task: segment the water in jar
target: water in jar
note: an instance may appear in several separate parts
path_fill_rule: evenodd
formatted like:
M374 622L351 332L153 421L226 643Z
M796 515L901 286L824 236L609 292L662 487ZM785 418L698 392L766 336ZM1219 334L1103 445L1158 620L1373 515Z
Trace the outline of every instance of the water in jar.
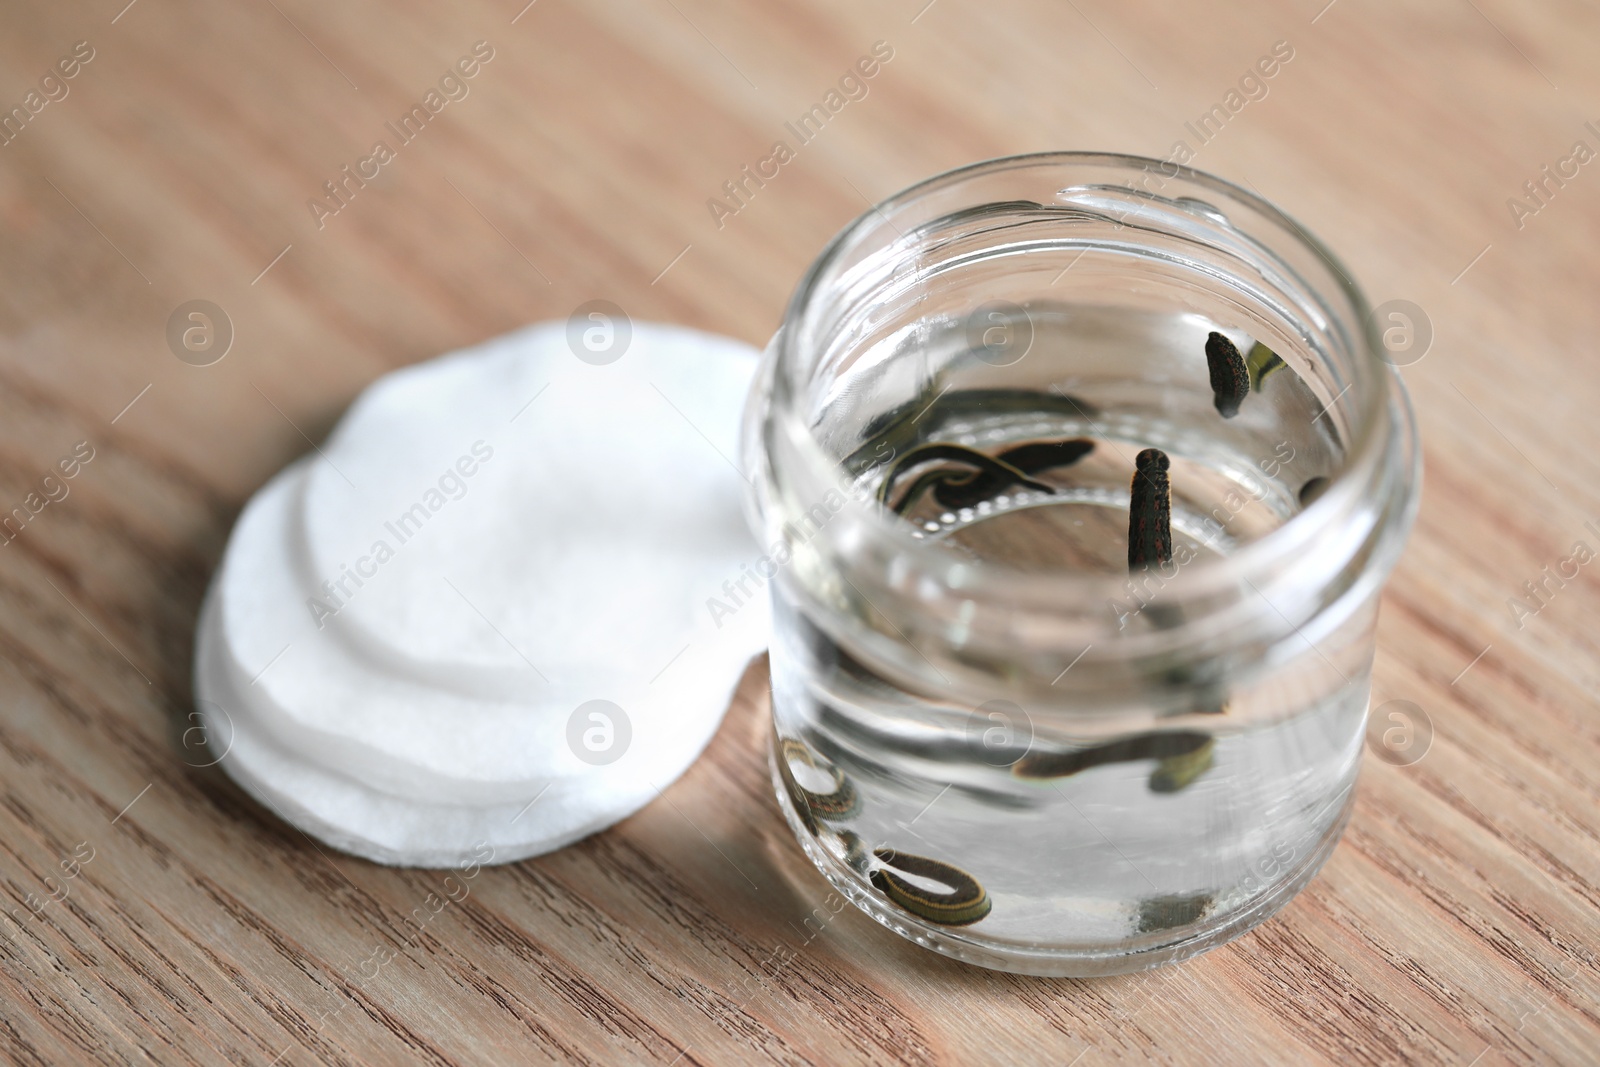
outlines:
M774 767L787 814L823 871L880 921L927 945L1014 969L1052 969L1028 962L1030 952L1104 958L1103 971L1129 969L1128 959L1150 950L1149 964L1201 949L1285 898L1310 877L1337 835L1357 768L1367 699L1367 671L1359 663L1344 684L1306 686L1316 697L1268 715L1236 716L1226 679L1172 678L1191 700L1188 712L1131 736L1073 735L1061 711L906 689L873 670L795 603L780 582L774 586ZM924 322L892 343L917 346L918 359L866 359L832 414L839 457L860 498L881 500L914 534L961 556L1035 572L1128 573L1129 488L1139 451L1157 447L1169 456L1174 557L1192 563L1227 554L1278 527L1312 500L1343 457L1337 422L1296 370L1235 328L1194 315L1061 306L1030 306L1026 355L974 348L970 321ZM1217 329L1251 355L1251 388L1236 417L1221 418L1209 387L1203 346ZM1029 481L983 475L958 461L904 468L905 456L930 444L1017 458ZM1106 607L1120 629L1174 625L1132 585ZM1306 647L1305 669L1326 672L1317 650ZM1276 692L1297 691L1280 673Z

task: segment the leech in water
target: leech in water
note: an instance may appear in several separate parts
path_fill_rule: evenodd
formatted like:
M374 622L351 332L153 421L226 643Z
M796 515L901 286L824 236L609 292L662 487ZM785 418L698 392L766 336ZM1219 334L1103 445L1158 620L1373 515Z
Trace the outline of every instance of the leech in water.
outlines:
M943 468L929 471L919 476L901 496L899 500L891 509L901 515L910 510L930 487L936 487L936 499L945 506L944 499L939 493L951 486L967 486L982 476L977 471ZM887 477L884 485L880 487L880 498L885 496L890 484Z
M859 874L866 875L870 861L870 857L863 840L858 834L849 830L844 830L839 832L838 836L845 849L844 862Z
M1136 458L1137 469L1131 483L1128 546L1129 569L1131 573L1166 567L1173 559L1171 520L1169 457L1163 452L1154 448L1141 451ZM1182 620L1181 610L1167 604L1154 603L1145 605L1142 610L1155 627L1165 629L1179 625ZM1190 668L1175 668L1165 676L1174 685L1192 685L1194 674ZM1202 706L1193 710L1202 713L1220 713L1225 709L1219 702L1203 701Z
M932 923L949 926L963 926L978 922L990 913L992 904L981 884L971 875L957 867L930 858L881 847L874 850L874 856L886 866L872 869L869 879L874 887L903 909ZM949 892L929 892L900 876L896 871L934 881L949 887Z
M1204 732L1179 730L1147 733L1067 752L1030 751L1011 766L1012 775L1026 779L1050 779L1070 776L1090 768L1107 764L1154 759L1160 761L1156 774L1177 760L1192 760L1203 752L1208 763L1212 737Z
M1049 470L1074 464L1094 450L1094 442L1086 439L1072 439L1028 442L1002 451L995 458L1030 476ZM969 479L946 481L935 489L935 499L943 506L950 509L969 507L993 498L1009 486L986 472Z
M1274 372L1286 366L1285 362L1272 350L1260 342L1255 342L1245 358L1246 366L1251 388L1256 391L1260 391L1266 378Z
M959 419L969 420L1003 415L1056 416L1069 419L1093 418L1099 409L1083 400L1060 392L1023 389L978 389L937 391L930 382L929 392L937 394L930 400L925 393L871 419L863 431L862 442L842 463L848 474L857 475L874 464L904 452L918 442L937 435L944 426Z
M1169 459L1165 453L1157 449L1145 449L1136 456L1136 471L1130 486L1128 563L1130 574L1166 565L1172 561ZM1156 628L1171 628L1182 620L1169 605L1149 604L1142 609Z
M849 779L837 768L821 765L807 746L796 739L781 739L780 744L780 764L786 786L797 809L803 810L811 821L842 821L859 814L861 807L860 799ZM812 792L799 784L789 766L791 762L825 773L832 779L833 789L827 793Z
M1191 752L1163 758L1152 772L1147 784L1150 790L1157 793L1173 793L1185 788L1213 765L1214 739L1208 736L1203 744ZM1204 709L1221 713L1226 708Z
M927 444L914 449L901 458L885 477L878 490L878 501L887 506L895 483L906 472L921 464L935 461L964 463L976 468L978 475L987 475L1005 486L1016 485L1052 495L1055 489L1045 483L1037 481L1010 464L974 449L952 444ZM903 498L895 511L900 512L910 506L908 499ZM922 490L933 482L928 479L919 479L916 485Z
M1234 343L1222 334L1214 331L1209 334L1205 347L1209 370L1210 381L1216 409L1225 419L1236 415L1250 388L1250 376L1243 358Z
M1137 926L1138 933L1148 933L1188 926L1200 920L1213 904L1213 894L1203 893L1189 896L1173 895L1150 898L1140 902Z
M1131 484L1128 548L1128 565L1130 570L1167 564L1172 560L1172 548L1170 510L1169 457L1159 449L1149 448L1140 452L1136 458L1136 471Z
M1141 451L1136 458L1137 469L1130 488L1129 551L1130 572L1171 564L1172 554L1169 456L1154 448ZM1211 766L1213 743L1209 734L1192 733L1183 735L1153 734L1114 744L1159 744L1151 739L1180 736L1186 739L1179 743L1191 746L1153 756L1134 756L1125 758L1156 758L1162 761L1150 776L1149 787L1156 792L1173 792L1185 787ZM1168 672L1167 681L1175 685L1193 685L1193 672L1186 668ZM1158 625L1176 625L1179 620L1157 610L1162 605L1151 605L1145 610ZM1203 699L1196 713L1224 713L1226 700Z

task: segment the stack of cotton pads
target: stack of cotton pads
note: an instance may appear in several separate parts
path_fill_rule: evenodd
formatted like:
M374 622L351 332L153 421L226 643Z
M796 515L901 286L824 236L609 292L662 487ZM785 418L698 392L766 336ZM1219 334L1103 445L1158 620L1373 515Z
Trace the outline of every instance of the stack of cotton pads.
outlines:
M758 553L742 520L737 424L758 353L736 341L669 326L634 324L598 363L565 324L552 322L388 375L364 391L322 448L279 473L251 500L237 522L203 608L196 642L196 698L214 756L245 789L302 830L344 851L393 865L448 866L473 858L504 862L545 852L604 828L652 800L689 766L710 739L750 658L766 646L770 608L753 582L725 589Z

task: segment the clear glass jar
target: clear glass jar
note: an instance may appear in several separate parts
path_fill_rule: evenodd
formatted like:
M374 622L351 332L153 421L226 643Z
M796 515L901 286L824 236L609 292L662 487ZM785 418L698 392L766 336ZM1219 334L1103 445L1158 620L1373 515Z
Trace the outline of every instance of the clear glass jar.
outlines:
M772 581L773 776L781 806L805 850L829 881L881 924L927 947L985 967L1054 976L1119 973L1182 958L1237 936L1281 907L1311 878L1335 845L1349 811L1364 736L1378 595L1414 517L1421 465L1408 400L1384 362L1365 300L1333 257L1279 210L1229 183L1170 163L1128 156L1044 153L980 163L925 181L877 206L836 236L799 285L752 391L744 443L753 524L768 551L755 568ZM1150 447L1170 456L1171 555L1129 569L1130 492L1137 453ZM1249 376L1215 388L1205 348L1213 331L1233 340Z

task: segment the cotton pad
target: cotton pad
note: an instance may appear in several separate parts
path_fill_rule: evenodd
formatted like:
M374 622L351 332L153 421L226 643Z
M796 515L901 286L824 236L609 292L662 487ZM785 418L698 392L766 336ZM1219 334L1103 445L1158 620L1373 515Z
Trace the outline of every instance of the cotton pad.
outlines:
M538 326L389 375L365 390L321 449L276 476L242 512L210 590L197 639L196 690L204 714L232 721L232 749L220 765L294 823L339 848L387 863L430 865L473 857L480 840L495 844L497 860L537 854L604 827L635 810L683 772L713 734L741 673L767 640L769 607L745 566L759 554L741 519L742 474L735 465L738 419L758 353L739 342L674 327L636 324L620 360L597 366L576 357L563 323Z
M672 776L703 747L718 720L695 714L696 707L724 706L743 666L764 641L765 620L758 608L709 624L702 596L675 659L664 655L648 678L630 660L560 681L552 667L548 681L525 667L523 698L481 696L426 678L418 679L345 643L333 621L319 631L302 586L276 578L295 571L288 532L297 515L294 506L313 460L287 468L253 498L236 524L219 576L217 598L223 660L250 688L257 720L277 740L368 784L419 798L453 803L514 801L553 777L579 774L592 778ZM584 761L566 741L571 711L596 698L612 700L629 718L630 742L614 762L599 766Z
M208 599L197 638L196 671L208 679L208 696L201 699L200 711L206 738L222 756L221 765L252 796L302 830L337 849L384 864L444 868L469 861L510 862L556 849L615 823L656 795L648 782L633 783L632 789L574 789L552 782L521 803L458 805L420 802L366 786L305 757L302 751L283 745L261 728L251 709L252 702L220 660L213 602ZM485 860L485 844L493 851Z

